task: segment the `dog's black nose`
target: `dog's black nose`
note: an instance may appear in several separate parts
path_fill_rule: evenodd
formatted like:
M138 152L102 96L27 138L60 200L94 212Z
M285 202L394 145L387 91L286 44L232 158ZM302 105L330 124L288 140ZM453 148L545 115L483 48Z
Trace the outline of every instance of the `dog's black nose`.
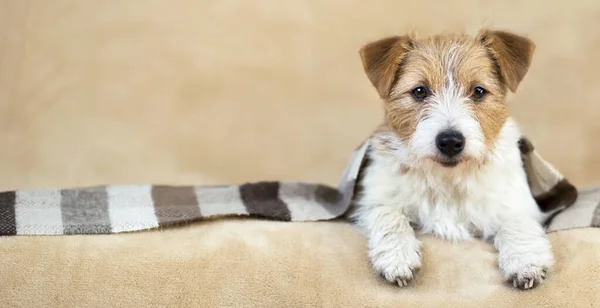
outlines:
M463 135L459 132L454 130L448 130L440 133L436 138L436 145L440 152L450 157L456 156L458 154L464 149L465 140Z

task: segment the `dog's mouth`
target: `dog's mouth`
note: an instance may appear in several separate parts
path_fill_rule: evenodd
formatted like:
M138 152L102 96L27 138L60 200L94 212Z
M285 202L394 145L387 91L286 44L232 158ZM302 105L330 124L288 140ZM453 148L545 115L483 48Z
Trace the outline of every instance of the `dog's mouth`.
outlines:
M459 161L455 160L448 160L446 161L441 161L440 163L442 166L451 168L457 166L459 163Z
M432 157L432 160L438 163L444 167L451 168L455 167L461 163L464 159L460 157Z

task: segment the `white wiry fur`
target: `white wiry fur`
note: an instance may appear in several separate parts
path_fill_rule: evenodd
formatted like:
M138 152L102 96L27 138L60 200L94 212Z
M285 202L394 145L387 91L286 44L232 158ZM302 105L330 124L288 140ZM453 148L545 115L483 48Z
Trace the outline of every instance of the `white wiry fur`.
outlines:
M480 126L467 109L459 107L465 103L448 97L440 100L428 119L419 123L411 144L405 144L391 132L378 133L371 139L373 150L368 154L372 162L365 170L363 180L364 190L357 200L357 206L352 214L353 219L364 232L368 239L369 256L375 269L388 281L404 286L412 279L421 265L420 244L410 224L415 224L420 232L432 234L451 241L465 241L476 235L493 242L499 253L498 263L504 278L520 288L528 289L541 282L554 261L550 244L540 223L542 215L529 190L517 143L521 135L517 126L510 118L504 125L492 151L486 151ZM465 135L466 143L464 152L473 158L465 161L452 168L447 168L428 158L435 154L435 135L449 127L459 130ZM377 151L385 147L393 151Z

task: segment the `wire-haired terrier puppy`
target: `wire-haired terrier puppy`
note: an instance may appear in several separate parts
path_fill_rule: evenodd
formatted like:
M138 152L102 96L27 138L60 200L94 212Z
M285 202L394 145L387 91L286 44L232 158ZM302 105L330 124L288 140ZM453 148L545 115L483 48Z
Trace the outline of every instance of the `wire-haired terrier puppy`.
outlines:
M360 51L365 72L383 100L385 108L385 123L371 136L371 147L367 155L370 162L365 168L361 184L362 188L351 217L367 236L369 255L374 269L390 282L406 287L421 265L420 241L415 237L413 226L422 232L453 241L464 241L476 236L491 241L498 251L498 263L504 278L517 288L529 289L539 285L554 262L551 246L540 222L542 215L529 189L517 144L521 135L517 126L509 116L506 99L508 91L514 92L528 71L535 47L532 41L524 37L503 31L482 30L474 37L463 34L448 34L422 38L412 35L388 37L365 45Z

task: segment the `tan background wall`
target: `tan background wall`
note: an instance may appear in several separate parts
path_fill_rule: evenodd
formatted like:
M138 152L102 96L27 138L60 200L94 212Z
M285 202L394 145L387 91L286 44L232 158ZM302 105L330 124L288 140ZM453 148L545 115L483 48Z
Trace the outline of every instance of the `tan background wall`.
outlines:
M172 183L237 182L270 179L293 179L336 183L351 150L366 136L382 116L378 99L363 73L357 51L364 42L391 34L403 33L410 25L428 34L446 29L464 29L473 33L483 22L533 37L538 46L531 70L512 103L512 112L543 154L571 179L579 185L597 184L600 179L600 104L600 4L597 0L563 1L376 1L340 0L324 1L236 0L198 1L110 0L48 1L2 0L0 6L0 188L88 185L108 183Z

